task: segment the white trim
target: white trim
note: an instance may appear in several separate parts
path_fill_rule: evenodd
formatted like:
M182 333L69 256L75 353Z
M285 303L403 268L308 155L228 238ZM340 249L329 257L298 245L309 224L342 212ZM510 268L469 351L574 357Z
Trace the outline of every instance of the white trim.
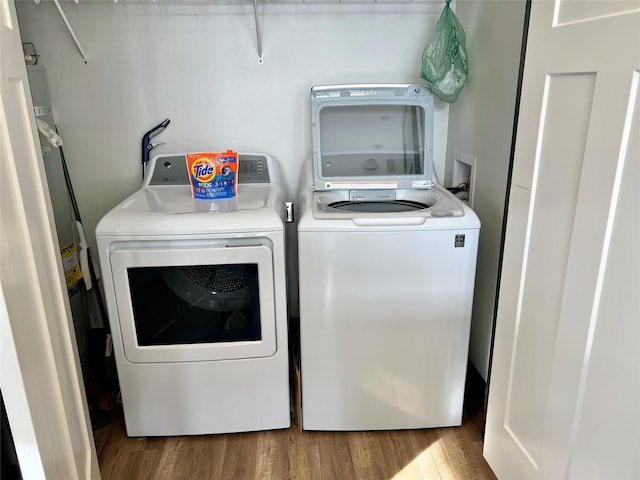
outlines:
M100 475L85 393L83 388L70 308L54 223L27 76L14 2L10 0L0 0L0 154L0 284L2 299L0 309L1 345L0 383L23 477L29 479L99 479Z

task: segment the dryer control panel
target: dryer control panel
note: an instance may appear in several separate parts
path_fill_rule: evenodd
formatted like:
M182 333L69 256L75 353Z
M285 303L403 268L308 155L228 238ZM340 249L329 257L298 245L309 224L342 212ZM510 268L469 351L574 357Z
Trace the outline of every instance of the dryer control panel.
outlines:
M149 165L149 171L146 172L146 176L151 175L149 182L145 185L190 185L185 155L159 155L152 160ZM262 155L239 153L238 158L239 163L238 168L238 184L255 183L270 183L270 178L267 158Z

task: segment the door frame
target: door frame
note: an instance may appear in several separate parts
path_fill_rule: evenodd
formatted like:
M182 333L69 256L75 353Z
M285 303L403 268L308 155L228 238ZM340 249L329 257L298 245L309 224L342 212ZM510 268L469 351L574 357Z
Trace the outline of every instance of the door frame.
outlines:
M509 209L509 203L511 192L517 133L523 82L527 43L531 10L532 0L526 0L520 59L515 102L511 144L505 193L498 265L498 271L494 304L488 368L484 402L483 438L486 421L486 417L492 368L496 326L498 315L498 310L503 269L505 240L506 234Z
M60 478L69 479L100 479L100 474L81 371L70 306L58 243L30 92L14 0L0 0L0 291L0 386L23 478L32 479Z

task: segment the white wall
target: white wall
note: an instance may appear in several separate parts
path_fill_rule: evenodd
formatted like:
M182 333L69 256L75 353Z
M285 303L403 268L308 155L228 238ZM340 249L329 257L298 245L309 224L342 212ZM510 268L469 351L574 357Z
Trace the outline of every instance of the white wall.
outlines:
M470 360L483 377L487 378L503 215L510 152L525 5L525 1L477 0L459 0L456 14L466 30L470 73L464 89L450 110L446 179L451 179L454 150L477 160L475 181L474 208L482 222L478 259L470 347Z
M85 1L61 3L90 62L85 65L53 3L17 2L23 41L34 42L48 74L55 118L65 143L64 149L83 220L94 248L93 230L102 215L138 188L141 180L140 142L143 133L167 117L172 123L156 140L168 143L152 153L230 149L268 152L278 158L283 168L289 199L296 200L301 165L310 152L309 90L313 84L361 82L419 82L421 55L443 6L440 2L356 5L260 4L264 64L258 63L252 4L187 2L176 3ZM438 129L434 155L442 173L444 166L449 106L439 103L436 114Z

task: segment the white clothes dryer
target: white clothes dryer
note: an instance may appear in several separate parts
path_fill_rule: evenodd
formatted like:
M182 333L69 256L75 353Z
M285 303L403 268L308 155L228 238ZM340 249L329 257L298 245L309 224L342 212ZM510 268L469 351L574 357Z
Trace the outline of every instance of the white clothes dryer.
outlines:
M223 200L192 199L185 154L156 156L149 164L142 188L118 205L99 222L96 233L127 433L131 436L163 436L222 433L287 428L290 424L286 287L285 274L284 195L279 167L275 159L265 154L239 154L238 196Z
M368 430L421 428L460 425L467 363L469 334L480 221L473 211L432 179L433 95L425 85L388 85L345 85L314 87L311 93L313 137L313 158L303 170L298 231L300 304L302 411L304 430Z

